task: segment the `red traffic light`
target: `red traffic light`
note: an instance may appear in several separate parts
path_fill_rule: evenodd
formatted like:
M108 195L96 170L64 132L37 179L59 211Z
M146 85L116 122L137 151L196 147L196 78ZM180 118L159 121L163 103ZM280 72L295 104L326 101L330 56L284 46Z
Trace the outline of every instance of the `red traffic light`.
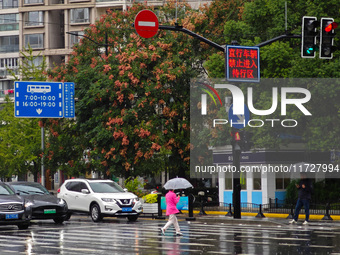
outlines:
M332 31L332 30L337 28L338 26L339 25L335 22L332 22L325 27L325 32L327 32L327 33Z
M231 134L233 138L234 141L240 141L241 139L240 133L238 132L232 132Z

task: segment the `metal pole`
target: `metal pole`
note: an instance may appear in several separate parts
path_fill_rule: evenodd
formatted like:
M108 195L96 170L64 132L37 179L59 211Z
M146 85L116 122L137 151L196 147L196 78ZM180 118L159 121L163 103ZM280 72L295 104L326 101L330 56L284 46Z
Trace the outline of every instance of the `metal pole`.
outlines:
M45 135L44 128L44 122L42 119L41 135L41 148L42 152L41 165L41 183L45 188L45 179L44 162L44 142L45 138L44 140Z
M234 143L233 146L233 165L235 168L236 173L233 173L233 198L234 214L234 218L240 219L241 217L241 198L240 194L241 190L240 177L240 160L241 150L238 145Z

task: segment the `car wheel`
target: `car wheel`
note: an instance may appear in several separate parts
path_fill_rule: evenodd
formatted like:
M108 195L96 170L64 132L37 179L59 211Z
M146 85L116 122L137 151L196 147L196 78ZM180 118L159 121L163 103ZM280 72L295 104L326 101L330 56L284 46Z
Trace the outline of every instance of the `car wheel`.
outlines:
M68 221L71 217L72 213L67 213L64 219L66 221Z
M64 222L64 218L59 217L54 219L53 219L56 224L62 224Z
M97 204L93 204L90 209L90 214L93 221L94 222L100 222L102 219L102 217L99 205Z
M18 227L21 231L22 230L28 229L29 225L30 224L22 224L18 225Z
M132 216L127 216L128 220L132 222L136 221L138 218L138 216L134 216L136 215Z

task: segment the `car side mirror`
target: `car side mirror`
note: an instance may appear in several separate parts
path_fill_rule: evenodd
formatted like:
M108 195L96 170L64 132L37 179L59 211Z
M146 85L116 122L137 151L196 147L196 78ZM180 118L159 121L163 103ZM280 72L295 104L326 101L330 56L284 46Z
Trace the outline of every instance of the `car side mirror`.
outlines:
M128 192L128 189L124 188L123 190L126 192Z
M81 193L85 194L89 194L90 193L88 189L81 189Z

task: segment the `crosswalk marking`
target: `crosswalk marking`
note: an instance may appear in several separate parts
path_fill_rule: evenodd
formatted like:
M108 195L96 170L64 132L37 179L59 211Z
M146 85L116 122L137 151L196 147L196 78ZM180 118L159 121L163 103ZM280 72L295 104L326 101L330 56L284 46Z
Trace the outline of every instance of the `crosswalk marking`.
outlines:
M323 253L335 253L340 251L340 244L328 241L340 239L340 231L330 226L327 230L324 226L308 226L308 228L298 228L288 225L284 225L279 228L271 226L255 226L212 223L206 224L199 222L188 223L181 220L180 225L184 237L175 237L173 228L168 229L164 236L160 235L159 228L165 225L165 221L147 220L140 220L135 223L129 223L117 220L104 222L97 224L83 218L80 222L71 220L60 226L52 224L33 224L28 230L20 231L14 228L0 228L0 246L1 254L26 254L30 255L39 254L131 254L216 254L233 254L241 249L243 254L252 254L254 247L258 249L255 253L267 255L274 254L283 249L290 249L292 255L296 248L307 247ZM322 243L320 239L327 240Z

